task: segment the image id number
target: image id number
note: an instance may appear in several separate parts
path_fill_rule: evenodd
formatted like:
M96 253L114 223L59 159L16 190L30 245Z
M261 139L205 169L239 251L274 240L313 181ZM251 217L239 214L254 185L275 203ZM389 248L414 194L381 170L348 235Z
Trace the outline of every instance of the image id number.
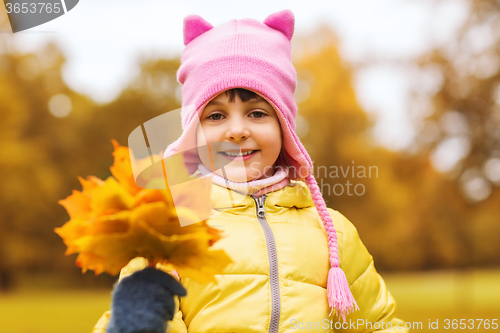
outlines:
M451 320L446 318L444 321L444 329L477 329L481 328L481 326L485 329L498 329L498 319L459 319L461 320L455 319Z
M43 13L41 12L50 13L56 13L56 14L61 12L61 8L59 3L21 3L23 4L18 3L12 4L10 3L6 3L6 9L7 13Z

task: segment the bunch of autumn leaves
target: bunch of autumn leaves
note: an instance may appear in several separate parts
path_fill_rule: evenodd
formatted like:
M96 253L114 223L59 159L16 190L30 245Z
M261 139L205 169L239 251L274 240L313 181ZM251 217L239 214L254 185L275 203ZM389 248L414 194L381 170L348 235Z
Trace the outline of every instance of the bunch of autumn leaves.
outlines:
M93 270L96 275L106 272L115 276L131 260L137 257L145 257L154 268L158 263L163 267L176 270L180 275L200 281L214 281L213 275L219 272L232 261L223 250L213 250L212 245L221 238L220 231L209 226L202 216L208 216L212 206L210 199L211 180L204 178L192 178L187 172L181 156L162 160L162 168L156 168L155 174L141 173L140 177L147 177L148 184L166 182L166 171L175 176L181 190L176 190L173 198L168 186L151 186L139 187L137 183L142 184L133 175L132 164L143 165L150 163L150 158L136 161L130 154L128 147L121 146L113 139L114 162L110 169L113 176L104 181L94 176L89 176L85 179L78 177L82 187L82 191L73 190L72 194L59 202L68 212L71 219L55 231L63 240L67 247L66 255L79 253L75 263L84 271ZM179 222L181 218L192 222L182 228Z

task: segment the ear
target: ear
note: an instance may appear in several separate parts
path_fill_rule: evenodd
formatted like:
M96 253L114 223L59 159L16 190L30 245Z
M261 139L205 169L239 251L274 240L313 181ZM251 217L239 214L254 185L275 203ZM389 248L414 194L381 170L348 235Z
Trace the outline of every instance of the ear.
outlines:
M270 15L265 19L263 23L270 27L282 32L290 41L292 37L294 30L294 25L295 19L293 14L290 10L286 9L279 12Z
M184 45L188 44L195 38L214 27L208 22L201 17L197 15L190 15L184 18L184 26L183 30L184 40Z

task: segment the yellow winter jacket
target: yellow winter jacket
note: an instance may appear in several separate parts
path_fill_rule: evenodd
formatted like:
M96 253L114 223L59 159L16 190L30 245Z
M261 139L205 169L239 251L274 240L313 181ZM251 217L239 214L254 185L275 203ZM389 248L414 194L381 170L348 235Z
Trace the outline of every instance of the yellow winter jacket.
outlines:
M305 183L295 181L280 190L269 193L263 199L263 208L258 208L259 200L213 184L211 196L216 205L208 225L222 230L225 237L215 243L213 247L223 249L235 261L224 269L222 274L216 275L217 283L201 284L187 278L179 278L187 291L187 296L176 299L176 315L169 325L172 333L225 333L234 332L243 333L336 332L408 332L403 327L404 322L395 317L396 305L383 280L374 267L373 259L361 241L353 224L337 211L328 209L337 231L340 265L346 275L351 290L360 310L348 315L345 323L330 315L327 298L327 275L330 268L326 233ZM138 258L131 261L121 272L120 279L146 266L145 260ZM108 310L94 327L93 333L104 333L110 314ZM258 219L258 210L262 216Z

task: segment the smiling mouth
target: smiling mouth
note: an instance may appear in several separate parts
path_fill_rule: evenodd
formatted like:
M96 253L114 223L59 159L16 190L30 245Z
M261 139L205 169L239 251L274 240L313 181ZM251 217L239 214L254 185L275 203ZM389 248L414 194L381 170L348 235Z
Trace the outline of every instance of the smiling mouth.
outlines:
M257 150L249 150L251 151L239 152L219 152L222 154L226 156L233 157L248 156L246 155L254 154L252 153L259 151Z

